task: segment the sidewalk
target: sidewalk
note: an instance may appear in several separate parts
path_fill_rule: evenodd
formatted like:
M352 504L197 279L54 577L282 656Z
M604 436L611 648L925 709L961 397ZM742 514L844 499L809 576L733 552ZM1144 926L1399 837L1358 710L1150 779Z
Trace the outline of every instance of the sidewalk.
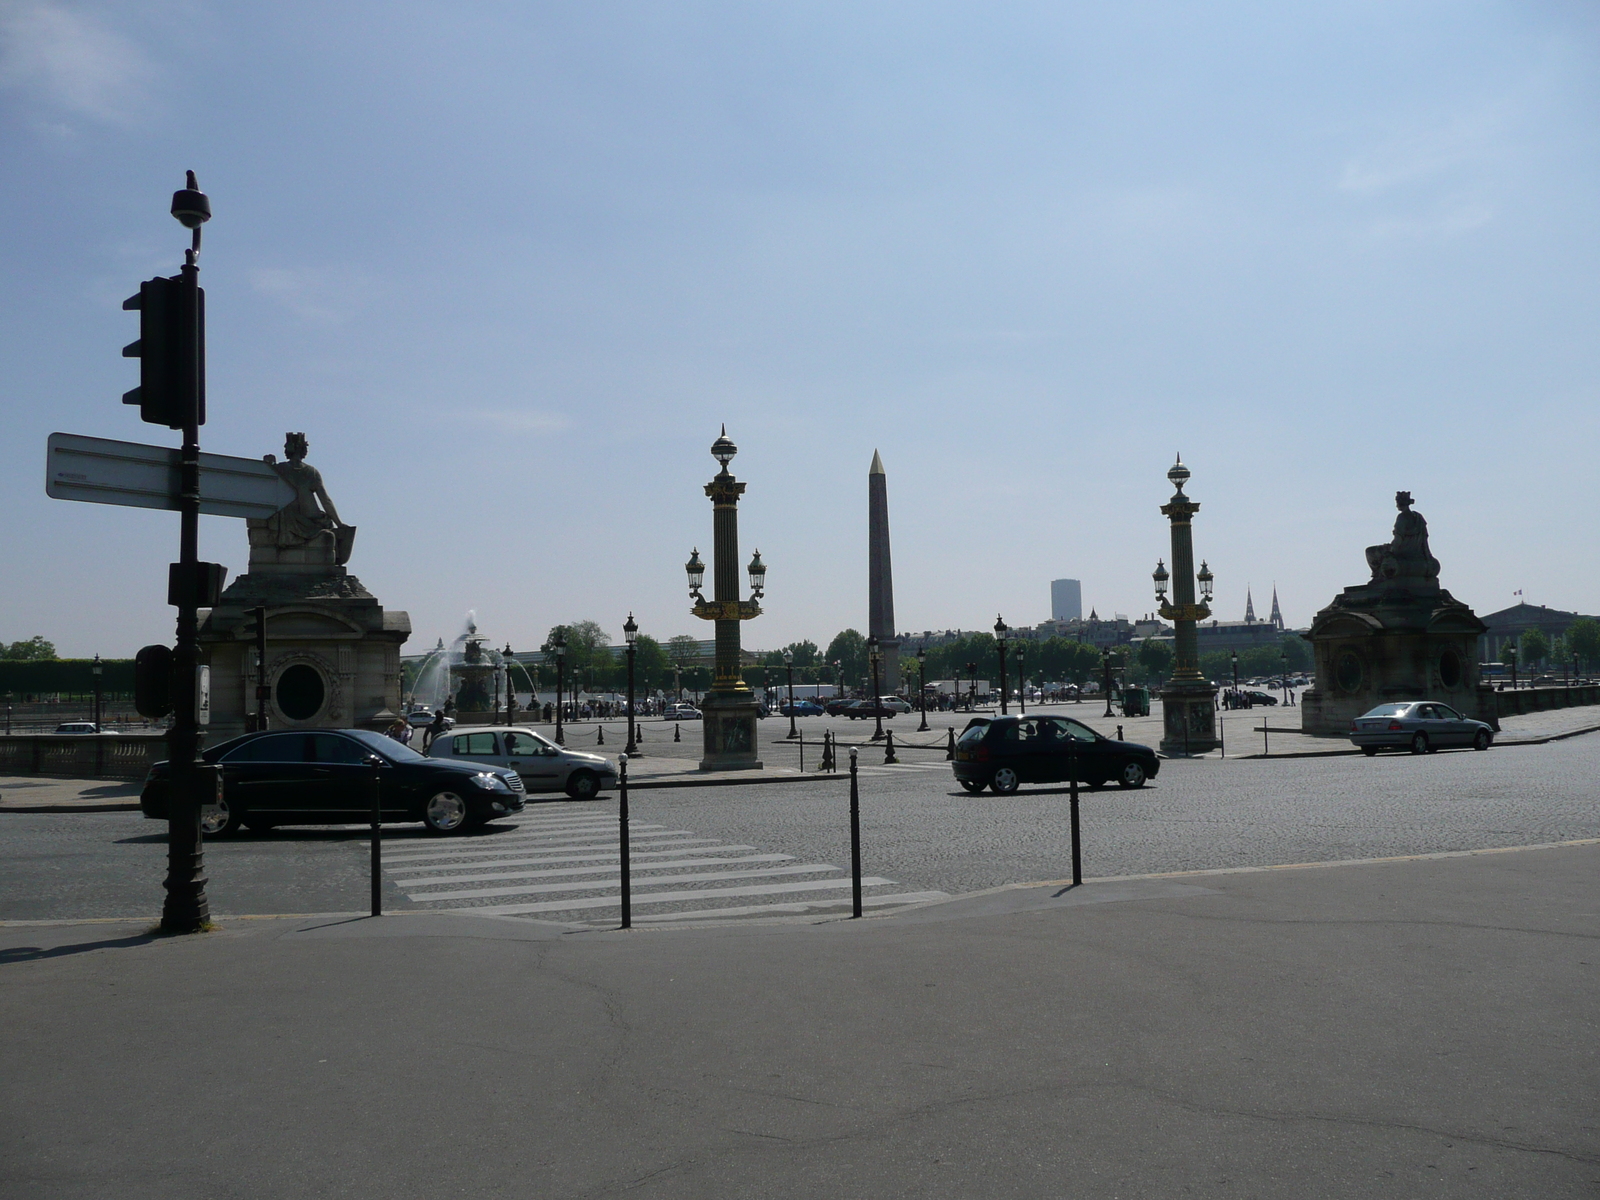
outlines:
M213 935L159 940L126 923L0 927L0 1017L7 1029L2 1190L29 1199L247 1196L653 1198L1288 1196L1590 1196L1600 1175L1593 994L1600 921L1600 845L1367 863L1009 888L879 919L792 925L574 933L531 921L452 914L233 920Z

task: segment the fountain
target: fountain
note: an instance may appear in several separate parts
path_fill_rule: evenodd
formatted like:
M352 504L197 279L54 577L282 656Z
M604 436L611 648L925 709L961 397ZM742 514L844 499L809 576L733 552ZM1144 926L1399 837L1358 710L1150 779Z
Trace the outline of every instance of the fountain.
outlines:
M494 650L487 637L478 632L475 611L469 609L461 632L447 646L441 638L418 667L411 689L411 703L437 709L449 705L464 719L493 719L504 712L505 690L513 681L504 677L520 670L530 694L536 694L537 688L533 674L513 656L507 664L504 655Z

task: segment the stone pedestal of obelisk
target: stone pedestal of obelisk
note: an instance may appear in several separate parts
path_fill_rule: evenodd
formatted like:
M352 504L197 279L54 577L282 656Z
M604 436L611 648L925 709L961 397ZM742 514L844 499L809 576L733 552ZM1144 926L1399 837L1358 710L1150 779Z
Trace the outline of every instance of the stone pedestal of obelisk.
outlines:
M894 615L886 475L879 454L875 449L869 473L869 636L877 639L881 657L878 686L883 694L893 694L901 685L896 628ZM872 685L869 678L866 685L869 692Z

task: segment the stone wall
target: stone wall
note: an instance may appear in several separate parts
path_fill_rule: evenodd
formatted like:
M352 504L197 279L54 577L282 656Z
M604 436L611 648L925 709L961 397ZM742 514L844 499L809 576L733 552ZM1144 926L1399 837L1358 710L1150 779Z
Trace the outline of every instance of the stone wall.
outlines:
M1559 687L1523 688L1491 692L1499 717L1532 712L1600 704L1600 683Z
M41 735L0 735L0 773L55 775L79 778L99 777L142 781L152 764L168 757L165 734L77 735Z

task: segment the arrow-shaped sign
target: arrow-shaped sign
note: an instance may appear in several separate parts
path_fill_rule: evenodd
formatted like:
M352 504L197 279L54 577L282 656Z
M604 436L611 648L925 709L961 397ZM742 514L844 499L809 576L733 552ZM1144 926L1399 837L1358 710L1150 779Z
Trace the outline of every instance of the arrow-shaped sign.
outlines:
M169 510L179 510L180 450L170 448L53 432L48 439L46 493L55 499ZM204 514L259 519L270 517L294 500L297 492L264 460L200 453L200 512Z

